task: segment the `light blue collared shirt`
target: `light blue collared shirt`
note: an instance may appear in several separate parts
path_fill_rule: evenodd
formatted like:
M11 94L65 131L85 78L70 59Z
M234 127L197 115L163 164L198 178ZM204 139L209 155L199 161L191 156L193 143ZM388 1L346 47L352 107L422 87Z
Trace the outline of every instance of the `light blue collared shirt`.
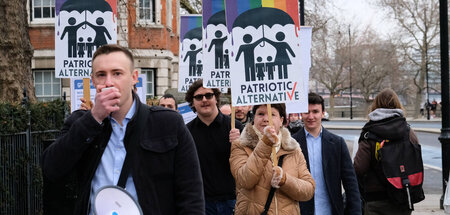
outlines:
M311 174L316 183L314 196L315 214L320 215L332 214L332 210L330 200L324 178L322 160L322 127L319 134L316 138L305 129L306 138L308 154L310 169Z
M130 121L134 114L136 110L136 101L134 101L130 109L122 122L124 126L122 126L113 118L109 116L112 128L112 132L110 138L103 154L100 161L91 184L91 207L90 214L93 214L93 202L95 193L101 188L105 186L113 185L117 185L119 179L126 154L126 150L124 146L124 138L128 122ZM129 175L126 184L126 189L136 201L138 201L135 186L131 175Z

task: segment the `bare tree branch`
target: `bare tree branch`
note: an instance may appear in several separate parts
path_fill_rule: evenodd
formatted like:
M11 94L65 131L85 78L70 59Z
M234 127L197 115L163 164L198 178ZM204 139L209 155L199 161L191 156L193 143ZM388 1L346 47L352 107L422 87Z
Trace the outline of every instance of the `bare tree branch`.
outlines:
M400 47L407 59L414 67L409 67L415 88L415 112L413 116L415 118L419 116L423 95L423 90L426 85L425 80L426 74L429 70L430 65L433 63L430 59L430 50L437 46L437 38L439 34L438 16L439 10L439 4L438 0L377 0L378 6L386 10L388 15L397 21L400 32L403 32Z

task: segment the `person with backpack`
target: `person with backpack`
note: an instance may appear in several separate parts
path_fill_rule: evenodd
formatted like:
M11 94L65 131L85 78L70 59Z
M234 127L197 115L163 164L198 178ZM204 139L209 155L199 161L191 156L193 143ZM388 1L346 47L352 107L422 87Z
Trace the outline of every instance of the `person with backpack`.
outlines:
M407 123L405 117L405 111L396 93L391 89L383 89L375 98L370 108L370 112L368 116L370 121L366 123L362 130L359 140L359 147L354 160L354 165L364 202L364 214L368 215L373 214L395 214L397 215L410 214L413 209L413 204L424 199L422 187L423 179L423 164L418 139L414 132Z

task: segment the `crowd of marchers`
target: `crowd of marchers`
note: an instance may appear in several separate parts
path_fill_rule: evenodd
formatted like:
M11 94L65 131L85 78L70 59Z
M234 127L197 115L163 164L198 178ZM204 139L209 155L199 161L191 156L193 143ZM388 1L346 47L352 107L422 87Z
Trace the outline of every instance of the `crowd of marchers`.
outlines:
M96 50L92 60L92 82L96 89L95 104L83 102L81 109L76 111L65 121L61 136L45 150L42 156L42 167L44 179L55 182L75 173L77 180L75 209L74 214L97 214L96 195L104 186L120 186L138 203L144 214L205 214L209 215L270 214L338 215L349 214L412 214L408 206L391 201L386 182L379 170L380 164L374 154L377 150L374 142L360 138L359 147L353 162L344 139L324 128L321 123L325 113L324 99L316 93L308 93L308 112L298 114L287 114L285 104L272 104L269 111L267 105L235 106L235 124L232 125L230 105L219 106L222 92L215 88L205 88L201 79L194 82L187 91L185 99L197 117L185 125L181 115L177 111L177 101L170 93L160 97L159 106L150 106L140 103L134 88L138 78L138 72L134 67L134 58L129 50L117 45L105 45ZM387 126L393 135L407 126L404 122L404 110L394 91L388 89L383 91L375 98L366 128L379 129ZM417 145L417 139L411 128L407 133Z

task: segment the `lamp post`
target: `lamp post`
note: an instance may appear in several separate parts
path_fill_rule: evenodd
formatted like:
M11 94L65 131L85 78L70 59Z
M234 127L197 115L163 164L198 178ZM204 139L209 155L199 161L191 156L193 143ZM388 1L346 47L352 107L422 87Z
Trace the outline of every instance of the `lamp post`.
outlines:
M300 1L300 25L303 26L305 25L304 8L304 0L300 0L299 3Z
M443 210L443 201L446 188L448 180L449 173L450 149L450 118L449 95L449 65L448 32L448 15L447 0L440 0L439 13L440 11L440 37L441 59L441 78L442 112L442 125L441 134L439 138L441 143L442 151L442 163L443 193L440 200L440 206Z
M352 102L352 79L351 60L351 31L350 24L348 28L349 40L349 72L350 80L349 78L350 84L350 119L353 119Z
M425 56L425 64L426 82L426 102L427 116L427 120L430 120L430 108L431 108L429 100L429 83L428 66L428 49L427 44L429 43L425 43L425 51L426 49Z

